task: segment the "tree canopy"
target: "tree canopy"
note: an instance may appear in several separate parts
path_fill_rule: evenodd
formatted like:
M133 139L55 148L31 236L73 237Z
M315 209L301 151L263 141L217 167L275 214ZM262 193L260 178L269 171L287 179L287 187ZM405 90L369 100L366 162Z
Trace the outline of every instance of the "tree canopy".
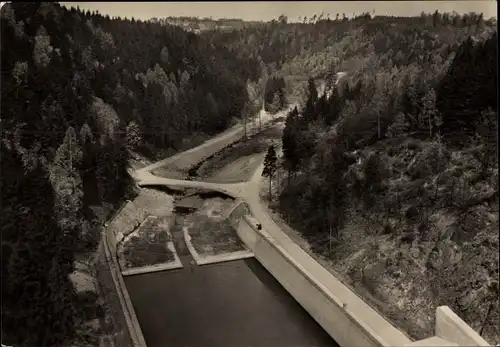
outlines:
M2 342L17 346L60 346L70 342L74 332L72 303L75 298L68 276L73 270L74 255L81 250L81 238L89 224L94 228L96 218L90 206L106 203L116 206L131 193L131 184L127 169L130 150L137 151L153 158L183 147L185 141L199 134L211 135L226 129L233 119L239 117L248 100L247 83L257 83L259 75L244 59L239 59L223 47L215 47L208 41L173 25L116 18L46 2L15 3L4 5L1 11L2 125L0 186L2 199L0 206L2 245Z

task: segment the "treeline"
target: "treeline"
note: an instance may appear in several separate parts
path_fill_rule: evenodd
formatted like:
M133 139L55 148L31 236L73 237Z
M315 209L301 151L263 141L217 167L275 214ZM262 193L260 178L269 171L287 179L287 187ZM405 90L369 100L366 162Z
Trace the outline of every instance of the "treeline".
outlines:
M436 12L432 14L422 13L421 17L401 17L375 16L365 13L349 18L344 14L314 16L310 18L304 17L301 23L289 23L285 15L263 26L250 26L229 32L213 31L202 34L215 45L226 47L238 56L256 60L260 65L263 76L303 76L318 77L330 80L332 72L343 71L355 72L367 68L373 59L373 55L385 56L376 63L382 65L384 69L402 68L414 63L444 64L451 53L455 52L460 44L468 37L474 35L486 35L494 29L496 22L484 19L482 15L472 13L462 15Z
M267 79L265 90L264 99L264 107L266 111L274 112L274 113L286 107L287 103L285 92L285 82L283 77L276 77L274 76Z
M254 25L264 25L264 22L248 22L241 19L233 18L224 18L218 19L191 17L168 17L164 18L151 18L152 22L163 24L170 24L179 25L188 28L188 30L204 31L211 30L223 30L227 31L231 30L240 29L247 26Z
M68 276L73 270L75 254L94 248L99 235L99 223L91 207L105 203L115 206L132 192L127 170L129 149L152 155L163 152L168 148L179 149L185 140L201 134L213 134L226 128L234 117L238 118L248 101L247 82L258 79L258 73L242 60L236 60L224 47L214 47L208 42L177 27L105 16L98 13L65 8L55 3L31 3L11 3L1 8L1 60L2 76L1 103L2 125L0 186L2 201L0 205L2 250L2 343L18 346L58 346L69 344L74 335L75 293Z

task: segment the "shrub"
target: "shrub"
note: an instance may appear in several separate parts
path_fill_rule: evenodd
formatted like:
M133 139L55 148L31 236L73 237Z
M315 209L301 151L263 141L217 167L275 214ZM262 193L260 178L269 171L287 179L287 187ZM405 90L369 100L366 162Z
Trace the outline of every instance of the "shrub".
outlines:
M366 161L363 169L364 175L364 193L365 202L369 208L374 204L374 196L379 194L383 192L385 188L384 186L384 182L389 176L389 170L387 161L382 158L379 154L372 154Z
M420 214L418 209L416 206L412 205L407 209L405 214L407 219L412 221L416 220L419 215Z
M438 142L433 142L417 154L407 168L407 172L412 179L424 178L442 171L445 169L450 157L449 151L445 148L443 144Z

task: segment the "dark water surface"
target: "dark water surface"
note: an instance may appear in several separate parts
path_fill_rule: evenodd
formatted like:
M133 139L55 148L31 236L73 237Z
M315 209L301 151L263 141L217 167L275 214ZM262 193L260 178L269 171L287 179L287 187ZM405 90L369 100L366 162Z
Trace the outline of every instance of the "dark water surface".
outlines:
M125 282L129 292L148 347L316 347L338 346L314 320L254 258L210 265L198 266L186 262L187 256L182 256L183 269L125 277Z

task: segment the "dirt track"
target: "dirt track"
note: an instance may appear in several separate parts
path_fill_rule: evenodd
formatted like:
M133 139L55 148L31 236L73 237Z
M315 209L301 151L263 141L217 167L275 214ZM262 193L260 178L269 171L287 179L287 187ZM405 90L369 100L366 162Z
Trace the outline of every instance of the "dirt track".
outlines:
M233 183L247 181L252 174L258 166L262 158L261 154L252 155L243 157L238 159L230 164L225 166L215 175L206 179L206 181L211 182L222 182Z
M139 172L152 172L157 175L164 177L174 177L179 179L185 174L197 164L209 158L213 155L223 150L227 147L237 142L243 137L245 132L241 124L231 128L198 146L182 152L150 165L137 170ZM270 114L261 110L260 121L258 121L258 116L247 124L247 134L256 134L260 129L259 123L262 122L262 130L266 129L274 123L278 119L282 119L287 113L295 105L291 105L290 108L283 110L276 114Z
M265 153L270 145L273 144L281 138L281 133L282 123L277 124L248 140L243 142L239 142L236 144L223 150L204 162L197 171L196 179L201 179L207 182L222 183L238 183L248 181L252 175L262 162L264 158Z

